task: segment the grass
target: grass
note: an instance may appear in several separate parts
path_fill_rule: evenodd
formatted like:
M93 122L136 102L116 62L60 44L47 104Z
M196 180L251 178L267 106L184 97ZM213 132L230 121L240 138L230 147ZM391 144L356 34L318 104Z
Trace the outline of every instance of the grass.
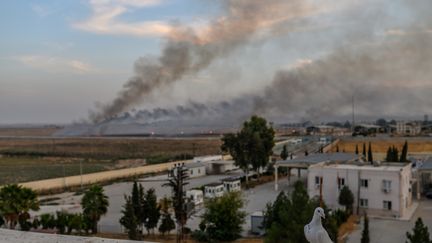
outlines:
M100 139L96 138L88 139L76 139L72 138L64 139L3 139L0 139L0 153L5 155L16 156L40 156L71 157L101 159L123 159L146 158L162 157L175 159L176 156L187 155L199 155L216 154L220 152L220 147L221 143L219 139L121 139Z
M80 174L80 161L82 161L83 173L90 173L108 170L114 166L115 166L115 162L111 161L89 161L73 159L74 160L67 160L59 158L45 158L23 157L2 157L0 160L0 185L4 184L17 183L45 179L67 176L78 175Z

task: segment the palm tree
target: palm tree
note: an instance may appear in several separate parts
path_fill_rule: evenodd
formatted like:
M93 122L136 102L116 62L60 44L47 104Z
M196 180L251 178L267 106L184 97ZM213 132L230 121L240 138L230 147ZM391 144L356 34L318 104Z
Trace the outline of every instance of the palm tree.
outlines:
M30 218L29 211L34 209L34 211L39 210L39 202L37 198L37 194L31 189L14 184L4 186L0 190L0 214L2 214L4 218L9 225L9 228L14 229L18 221L19 220L24 223Z
M104 191L102 187L98 185L93 185L90 189L86 191L81 201L81 205L83 209L84 216L88 218L91 223L92 233L95 234L97 233L97 224L103 214L104 216L107 212L109 204L108 197L104 193Z

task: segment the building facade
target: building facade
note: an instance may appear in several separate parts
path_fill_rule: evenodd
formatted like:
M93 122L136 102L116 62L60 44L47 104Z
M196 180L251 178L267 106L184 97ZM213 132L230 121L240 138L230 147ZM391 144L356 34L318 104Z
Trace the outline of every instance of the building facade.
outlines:
M190 163L185 165L185 166L188 170L188 174L190 178L194 178L204 176L206 175L206 168L205 164L199 163Z
M384 164L377 166L372 165L340 164L335 164L321 163L310 166L308 170L308 193L310 197L319 197L321 190L323 199L327 206L334 209L343 207L338 203L339 193L343 186L347 186L352 192L354 196L354 210L359 209L359 213L365 212L371 215L377 216L397 218L404 217L408 208L412 203L411 172L411 163L406 164L392 163Z
M204 194L205 198L214 198L222 196L224 193L224 184L222 183L210 183L212 184L205 185L204 188Z
M418 122L405 122L401 121L396 123L396 133L400 135L411 136L415 136L420 134L421 132L421 124Z
M225 192L236 192L241 191L241 183L240 179L234 178L228 178L223 180L222 180L224 187Z

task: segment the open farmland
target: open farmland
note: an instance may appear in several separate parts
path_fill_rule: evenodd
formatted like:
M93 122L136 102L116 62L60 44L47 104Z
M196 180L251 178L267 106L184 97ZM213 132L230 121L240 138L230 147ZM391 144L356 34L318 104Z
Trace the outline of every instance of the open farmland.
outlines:
M159 160L182 159L182 155L192 156L199 155L216 154L220 152L220 139L216 138L208 139L139 139L117 138L66 138L60 139L56 138L50 139L23 139L15 138L13 139L0 139L0 153L4 155L19 156L42 156L71 157L101 159L126 159L145 158L150 162L153 160Z
M0 180L0 184L21 182L75 175L80 174L79 165L81 160L83 167L83 173L90 173L121 168L125 168L185 159L189 159L196 156L220 153L220 139L216 138L206 139L193 139L189 138L179 139L103 138L55 138L51 139L7 138L0 138Z
M46 136L50 136L62 128L51 126L49 127L38 127L18 128L11 128L1 127L0 130L0 137L22 137L26 136L33 137Z
M404 143L408 140L408 152L418 154L432 154L432 138L408 137L389 137L387 138L347 138L343 139L338 143L339 151L351 152L355 152L356 145L358 145L359 151L361 154L363 146L363 143L365 143L367 148L370 141L372 147L372 151L375 153L380 153L385 154L390 146L395 146L401 152ZM331 151L336 152L336 147L333 147Z
M0 185L5 184L22 182L59 177L77 175L80 173L80 162L82 162L83 173L92 173L111 169L116 167L116 162L108 160L106 161L99 160L99 161L92 160L76 159L52 158L19 157L2 157L0 160Z

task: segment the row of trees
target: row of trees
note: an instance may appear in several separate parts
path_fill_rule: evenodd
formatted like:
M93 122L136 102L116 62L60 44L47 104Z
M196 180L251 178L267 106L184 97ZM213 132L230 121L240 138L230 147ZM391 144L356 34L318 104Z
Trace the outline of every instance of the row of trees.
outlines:
M408 162L407 156L408 152L408 144L406 140L402 148L402 150L400 155L399 157L399 152L397 148L394 146L390 146L387 151L386 160L388 162Z
M144 227L147 231L147 234L154 233L154 229L158 226L158 224L162 215L162 221L159 227L159 232L163 234L169 232L175 228L175 224L169 211L171 202L168 198L164 198L159 204L157 201L157 197L153 188L145 191L141 184L134 181L131 195L125 195L125 204L122 211L123 216L120 219L119 223L125 227L130 239L135 240L141 240Z
M372 145L369 141L368 150L366 150L366 145L364 142L363 145L362 154L365 159L372 164L373 162L373 158ZM355 154L359 154L359 148L357 144L356 145L355 150Z
M30 222L30 211L39 211L39 201L36 194L33 190L14 184L4 186L0 190L0 225L7 224L10 229L15 229L19 224L19 229L27 231L33 228L56 229L61 233L71 233L74 229L81 234L81 230L88 232L97 233L98 229L97 225L102 215L106 214L109 206L108 197L105 195L102 187L95 185L88 189L84 194L81 201L83 213L73 214L65 212L57 212L54 214L43 214L39 217L36 217Z

